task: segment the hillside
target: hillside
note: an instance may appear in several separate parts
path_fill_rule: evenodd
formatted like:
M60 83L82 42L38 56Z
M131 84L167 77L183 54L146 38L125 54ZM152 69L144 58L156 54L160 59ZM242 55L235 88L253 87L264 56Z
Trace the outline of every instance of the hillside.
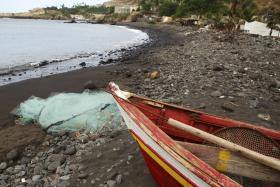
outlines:
M280 10L280 0L255 0L256 3L259 9L260 10L264 10L270 7L272 7L278 10Z
M103 4L107 7L114 6L129 5L138 5L138 0L113 0L106 2Z

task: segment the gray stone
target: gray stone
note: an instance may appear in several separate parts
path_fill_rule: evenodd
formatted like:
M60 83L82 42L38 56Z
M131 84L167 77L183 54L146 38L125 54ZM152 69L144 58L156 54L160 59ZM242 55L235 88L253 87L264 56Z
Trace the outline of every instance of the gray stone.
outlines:
M0 165L0 170L3 170L7 168L8 164L6 162L2 162Z
M95 180L93 178L90 182L91 184L95 184Z
M9 178L9 176L7 175L0 174L0 180L2 180L7 181Z
M69 155L74 155L76 152L76 148L73 146L69 147L67 147L64 153L64 154Z
M20 164L28 164L30 162L30 158L24 157L22 157L20 162L22 163Z
M220 107L226 111L230 112L234 112L236 107L233 103L228 102L224 102L226 103L222 103L224 104Z
M222 93L218 90L214 91L210 94L212 97L218 97L222 96Z
M133 159L133 155L128 155L128 161L132 160Z
M88 177L88 174L86 173L80 173L78 176L79 179L84 179Z
M58 186L61 187L66 187L70 186L70 183L67 181L64 181L60 182Z
M18 158L19 154L18 155L18 150L16 149L12 149L11 151L7 153L6 158L9 160L14 160Z
M121 184L123 179L123 177L120 173L119 175L117 175L116 179L115 179L117 184Z
M16 175L17 177L21 177L25 175L26 173L26 171L19 171Z
M38 163L34 168L34 169L33 173L37 175L41 174L41 172L43 169L43 165L40 163Z
M41 179L41 175L35 175L32 177L32 181L36 182L40 180Z
M14 168L14 173L19 173L17 172L23 171L27 168L26 167L25 165L16 165Z
M85 83L84 84L83 88L84 86L84 89L95 90L99 88L93 83L94 82L90 80Z
M69 180L70 179L70 175L64 175L66 176L62 176L61 175L60 180Z
M14 168L12 167L8 167L6 170L7 173L10 174L14 174Z
M55 161L51 163L47 166L48 171L53 172L57 169L58 165L59 167L61 163L59 162L61 161Z
M62 164L65 162L66 158L64 155L60 154L54 154L50 155L47 159L47 162L51 162L58 161Z
M116 181L112 180L108 180L107 183L108 187L114 187L116 185Z

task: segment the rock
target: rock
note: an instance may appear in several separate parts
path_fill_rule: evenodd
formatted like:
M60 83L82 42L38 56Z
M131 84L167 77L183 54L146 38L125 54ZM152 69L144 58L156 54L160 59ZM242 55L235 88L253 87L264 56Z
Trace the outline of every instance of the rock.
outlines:
M18 157L19 156L18 151L17 149L13 149L9 152L8 152L6 156L7 160L16 160Z
M91 184L95 184L95 180L93 178L90 182Z
M88 174L86 173L80 173L78 176L79 179L86 179L88 176Z
M132 77L132 73L130 72L126 72L125 75L126 78Z
M60 180L69 180L70 179L70 175L64 175L66 176L62 176L61 175Z
M153 80L159 78L160 74L160 72L158 71L154 71L149 74L149 78Z
M56 171L57 167L59 167L61 163L59 162L61 161L53 161L55 162L51 162L47 167L48 171L52 172Z
M222 96L222 93L218 90L214 91L210 94L212 97L218 97Z
M205 103L201 103L195 108L200 109L205 109L206 108L206 104Z
M225 69L224 66L220 65L215 65L213 68L214 71L223 71Z
M71 147L67 147L64 153L64 154L69 155L74 155L76 152L76 148L73 146L69 146Z
M257 117L262 120L265 121L271 121L272 118L271 117L269 114L258 114Z
M269 85L269 88L280 88L280 81L276 80L272 81Z
M108 187L114 187L116 185L116 181L112 180L108 180L107 183Z
M7 168L8 164L6 162L2 162L0 165L0 170L3 170Z
M82 62L79 64L81 67L85 67L86 66L86 62Z
M99 88L93 83L94 82L90 80L88 81L85 83L84 83L83 87L84 89L95 90Z
M43 60L45 61L41 61L39 64L39 67L45 66L49 64L50 63L46 60Z
M98 158L102 157L102 153L98 153L96 157Z
M6 170L7 173L10 174L14 174L14 168L12 167L8 167Z
M61 163L62 164L65 162L66 158L64 155L60 154L53 154L48 157L46 162L49 162L47 163L57 161Z
M256 99L252 100L250 100L248 101L250 109L251 108L258 108L259 104L259 101Z
M229 112L234 112L235 110L236 105L232 104L234 103L228 102L224 102L226 103L222 103L224 104L220 107L223 109Z
M16 165L14 168L14 173L19 173L21 171L25 171L26 170L26 166L24 165Z
M119 175L117 175L116 179L115 179L117 184L121 184L122 182L123 177L122 176L120 173Z
M128 161L132 160L133 159L133 155L128 155Z
M35 175L32 177L32 181L36 182L40 180L41 179L41 175Z

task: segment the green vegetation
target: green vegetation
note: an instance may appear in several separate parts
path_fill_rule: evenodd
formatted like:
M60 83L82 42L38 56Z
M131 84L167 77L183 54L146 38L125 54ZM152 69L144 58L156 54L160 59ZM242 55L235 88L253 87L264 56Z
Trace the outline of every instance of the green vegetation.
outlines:
M61 8L53 7L48 7L44 9L46 11L44 12L53 11L57 11L61 12L64 16L69 17L70 17L71 14L75 14L82 15L85 17L89 17L93 14L110 14L114 12L114 8L113 7L97 6L92 6L81 4L80 5L76 5L70 8L66 7L63 5L62 4Z
M176 2L170 1L164 1L159 7L159 15L162 16L171 16L175 14L177 9L178 5Z

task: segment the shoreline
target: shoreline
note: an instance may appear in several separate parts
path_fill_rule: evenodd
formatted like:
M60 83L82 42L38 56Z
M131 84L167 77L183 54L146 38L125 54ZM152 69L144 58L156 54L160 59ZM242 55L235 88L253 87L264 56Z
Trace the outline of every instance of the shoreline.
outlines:
M133 61L134 58L140 54L142 54L146 51L158 44L163 38L161 37L166 37L166 33L157 33L157 29L152 29L145 26L137 25L123 24L119 26L125 26L137 29L141 29L149 35L151 41L145 45L133 50L126 55L119 58L113 63L108 64L100 66L91 67L79 69L72 71L51 75L44 77L34 78L1 86L0 87L0 102L7 107L1 107L0 112L0 120L9 121L9 112L15 107L22 102L28 98L33 95L44 98L48 96L54 92L79 92L83 91L83 84L90 80L91 80L99 87L105 87L108 82L115 79L119 75L111 75L117 70L122 69L122 66L131 66L131 62L127 63L125 61ZM72 83L68 83L71 79ZM0 127L3 126L1 122Z
M102 65L106 65L114 63L122 59L130 56L137 50L144 47L150 44L151 40L148 35L140 30L133 28L121 25L115 25L117 27L123 28L129 32L137 32L139 36L137 36L133 41L118 47L113 47L113 49L102 51L104 52L96 51L81 53L74 54L68 57L54 58L49 57L48 59L44 59L37 62L30 62L26 64L13 66L14 67L0 69L0 86L1 86L33 78L43 77L58 74L90 67L94 67Z

